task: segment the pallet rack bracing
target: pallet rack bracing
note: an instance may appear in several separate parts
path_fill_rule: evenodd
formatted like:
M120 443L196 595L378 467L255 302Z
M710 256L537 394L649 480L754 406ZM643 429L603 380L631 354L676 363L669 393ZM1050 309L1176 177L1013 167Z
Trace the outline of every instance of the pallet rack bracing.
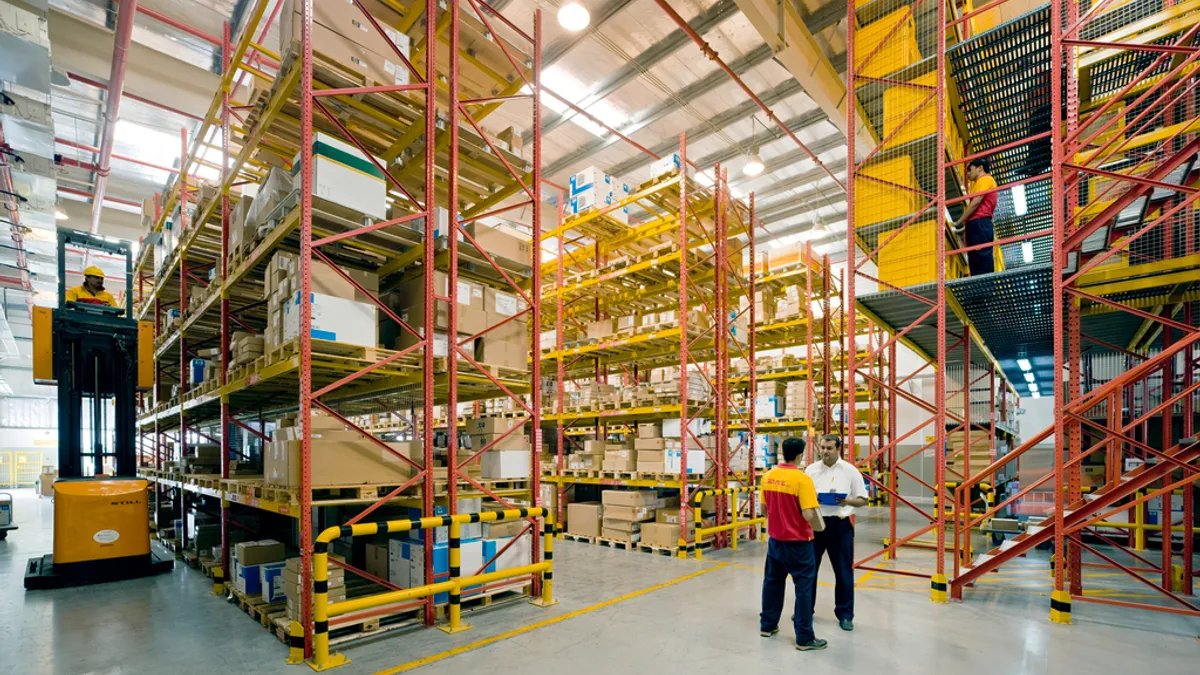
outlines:
M812 422L811 410L829 420L829 386L822 386L822 403L815 404L814 380L831 376L825 360L837 338L825 319L815 323L810 307L823 302L827 316L832 286L827 257L821 261L808 249L777 252L772 263L748 234L755 216L753 194L746 204L732 199L721 167L712 168L712 185L695 180L700 170L686 161L686 139L681 139L679 164L688 171L673 170L635 188L626 200L563 220L544 237L555 254L544 266L542 359L554 364L554 376L545 378L544 421L553 428L556 453L545 477L557 485L561 515L567 491L578 485L649 487L677 490L684 505L695 488L755 482L759 455L754 443L758 433L804 433ZM585 432L603 442L612 434L635 434L637 423L672 420L679 426L680 464L656 472L607 470L582 462ZM753 404L760 371L765 381L807 383L807 396L797 417L762 419ZM805 345L804 357L759 357L764 351ZM774 292L782 299L785 288L794 295L786 315L775 316ZM650 214L644 222L629 224L619 215L626 208ZM720 498L714 508L718 525L726 523L727 504ZM685 523L681 521L680 556L691 547ZM814 325L825 346L814 350ZM728 544L725 532L713 545ZM757 505L744 504L750 515Z
M923 241L938 269L858 300L856 311L884 319L893 339L946 363L961 349L960 363L976 363L1007 384L995 390L997 412L983 430L1005 438L1010 450L960 481L948 481L939 462L939 509L929 520L938 533L933 599L961 598L982 575L1044 543L1056 550L1051 619L1069 623L1072 599L1196 615L1197 607L1177 591L1191 589L1193 532L1195 361L1195 84L1192 8L1152 2L1058 2L1037 6L1002 0L977 6L902 4L875 1L851 11L851 49L898 54L891 72L870 71L872 54L851 53L851 91L878 122L885 153L933 147L931 180L875 171L869 160L893 158L880 152L853 166L851 209L870 212L872 195L914 193L913 215L887 214L888 223L851 217L852 239L882 268L886 249L922 216L936 223ZM999 197L993 242L966 247L941 229L947 207L954 218L963 201L979 195L955 193L952 171L976 157L990 159ZM1163 603L1134 603L1084 594L1082 570L1087 567L1113 568L1154 589ZM1034 398L1054 393L1055 425L1015 443L1004 418L1018 387ZM1147 543L1146 503L1160 498L1165 519L1179 493L1183 557L1173 554L1171 526L1160 537L1160 561L1151 561L1137 549ZM999 515L1016 516L1024 526L996 548L973 549L971 533ZM1043 443L1053 443L1051 474L1021 478L1019 488L1000 494L998 479L1020 477L1021 465ZM959 255L992 247L1004 262L994 273L953 279ZM935 416L938 448L957 417L948 407L947 377L938 369ZM969 397L978 377L966 374L958 384ZM944 543L947 524L955 530L951 544ZM944 550L952 551L953 569L945 565Z
M220 498L225 569L236 508L247 506L297 518L302 557L302 608L306 650L320 637L312 622L310 571L314 521L339 522L328 504L355 509L351 525L388 504L416 505L424 515L433 515L436 499L453 515L460 488L507 505L513 497L538 504L538 454L530 452L530 475L522 488L499 490L468 474L467 467L491 447L478 448L466 459L456 456L455 424L448 424L445 478L435 475L435 404L454 412L459 401L510 395L527 415L511 433L538 435L537 361L530 369L485 366L467 345L505 324L511 328L540 313L537 246L529 246L530 260L502 259L479 246L472 225L482 217L529 206L539 223L540 14L533 15L532 30L524 31L484 3L471 2L471 14L454 2L444 11L433 1L405 6L385 1L388 19L353 3L407 71L407 83L377 85L359 78L314 48L312 3L300 3L287 21L298 37L275 54L260 44L276 15L262 21L268 2L258 2L234 50L226 37L224 84L193 143L181 179L158 210L155 231L179 239L149 284L155 260L148 246L138 269L145 289L139 313L154 313L160 336L157 398L139 422L154 438L156 476L163 476L165 433L174 428L180 457L190 439L201 438L220 445L220 481L161 481L158 489L178 484L176 503L201 495ZM397 324L409 339L392 350L313 340L311 303L299 303L298 337L235 369L230 353L232 326L260 333L265 316L263 299L253 299L269 258L278 251L298 251L298 297L311 297L315 265L321 265ZM314 500L311 461L313 411L335 419L410 471L410 478L342 498ZM366 220L313 195L313 140L319 132L354 147L365 159L363 170L384 180L393 206L389 215ZM234 428L267 442L264 412L298 410L301 471L297 490L269 490L229 474ZM231 251L232 188L259 178L258 166L296 170L298 188L280 199L253 241ZM437 305L448 305L447 334L455 336L460 276L521 298L526 309L470 335L449 338L439 355ZM171 216L174 203L191 204L193 189L186 176L210 142L207 131L221 123L222 168L218 190L200 189L196 207ZM531 117L531 161L492 137L479 122L502 105ZM406 414L418 444L409 457L355 423L369 414L400 409ZM216 342L221 354L220 381L188 391L188 362L200 346ZM423 289L423 313L408 322L381 299L382 291L415 280ZM515 183L530 199L495 208L486 196ZM432 46L448 31L450 63L439 67ZM273 74L242 60L247 51L264 55L278 70ZM425 583L433 580L432 533L425 532ZM236 84L247 73L254 77L246 104L231 99L248 92ZM360 272L378 273L381 291L365 288ZM433 597L418 602L427 623L434 621ZM395 589L394 585L340 562L352 573ZM405 54L396 31L412 34L413 50ZM434 269L450 279L446 291L435 288ZM178 306L177 326L162 321L169 307ZM204 285L204 297L193 303L188 286ZM529 557L539 559L537 536L531 536ZM176 396L167 395L171 380L178 382ZM432 105L441 89L447 104ZM540 577L527 579L536 593ZM200 272L217 269L206 281ZM528 392L534 406L519 398Z

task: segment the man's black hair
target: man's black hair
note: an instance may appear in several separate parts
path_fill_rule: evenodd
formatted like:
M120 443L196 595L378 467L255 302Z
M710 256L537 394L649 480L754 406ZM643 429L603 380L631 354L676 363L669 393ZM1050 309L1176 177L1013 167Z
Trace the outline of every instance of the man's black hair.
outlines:
M784 461L789 463L793 462L804 453L806 445L803 438L791 437L783 440L782 449Z
M974 166L981 168L984 173L990 174L990 161L985 158L977 158L968 162L967 168Z

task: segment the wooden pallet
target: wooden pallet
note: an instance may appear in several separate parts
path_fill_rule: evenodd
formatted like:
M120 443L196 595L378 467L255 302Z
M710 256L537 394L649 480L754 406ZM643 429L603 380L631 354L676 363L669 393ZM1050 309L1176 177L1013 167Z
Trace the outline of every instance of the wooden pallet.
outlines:
M272 616L277 616L281 613L286 613L286 603L269 603L256 596L246 596L235 589L230 591L231 601L235 603L253 619L257 621L265 628L271 629L273 619Z
M593 536L588 536L564 532L562 535L564 539L581 543L592 544L596 544L598 538Z
M601 537L597 537L595 542L602 546L607 546L615 549L628 551L633 550L638 546L638 542L628 542L619 540L609 539Z
M648 553L672 557L678 557L679 551L679 547L662 547L650 545L639 542L637 545L637 550Z

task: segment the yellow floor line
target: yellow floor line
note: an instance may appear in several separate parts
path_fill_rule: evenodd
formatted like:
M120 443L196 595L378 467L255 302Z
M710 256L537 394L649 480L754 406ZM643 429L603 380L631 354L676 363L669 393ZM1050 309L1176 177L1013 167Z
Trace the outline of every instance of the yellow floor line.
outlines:
M715 563L714 566L653 586L636 591L552 618L436 654L375 673L375 675L391 675L411 670L535 630L556 624L569 619L662 589L726 567L726 563Z

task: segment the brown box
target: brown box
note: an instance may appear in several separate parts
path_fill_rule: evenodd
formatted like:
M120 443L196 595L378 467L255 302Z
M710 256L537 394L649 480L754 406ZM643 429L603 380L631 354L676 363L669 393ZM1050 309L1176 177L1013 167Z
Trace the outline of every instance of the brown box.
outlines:
M681 512L686 514L687 521L690 523L694 521L694 510L690 508L682 510L676 506L657 509L656 515L656 522L678 526L681 516Z
M520 426L526 421L522 418L516 417L481 417L467 420L467 431L471 434L502 434L515 427Z
M600 536L603 508L600 503L592 502L581 502L567 504L567 533L593 537Z
M520 534L527 523L523 520L516 520L512 521L489 523L483 523L484 538L488 539L496 539L508 537L514 537Z
M299 601L299 595L288 595L286 602L286 608L288 619L299 620L300 616ZM328 593L327 600L329 604L340 602L346 600L346 588L344 586L336 588L330 588Z
M379 578L384 579L388 579L388 546L385 544L378 544L366 543L365 548L366 559L365 562L365 571Z
M636 471L636 461L631 459L626 460L616 459L609 459L605 458L602 463L602 470L607 471Z
M640 473L666 473L666 466L665 462L659 461L646 461L640 458L636 461L636 471Z
M356 432L346 431L324 431L311 433L310 460L312 486L350 485L372 483L403 483L412 477L412 466L372 441L366 439ZM289 487L299 486L301 440L275 440L267 444L264 461L265 484ZM411 457L416 452L417 442L390 442L386 444L402 455Z
M638 450L636 459L640 463L644 461L649 462L665 463L666 459L665 460L666 450Z
M234 557L242 566L252 566L266 563L282 561L285 557L285 550L283 542L268 540L241 542L235 545Z
M527 265L531 263L535 264L531 257L531 242L504 230L487 226L476 221L466 225L466 230L476 242L480 248L487 251L493 258L499 257Z
M606 530L614 530L632 533L641 531L642 523L639 521L634 521L610 518L606 512L602 522L602 527Z
M314 0L313 5L313 23L336 32L344 38L379 54L394 54L383 34L375 29L354 3L347 0ZM392 41L399 48L407 54L408 44L407 36L402 36L393 28L402 21L402 17L388 6L377 0L360 0ZM300 17L300 8L295 0L285 0L280 21L285 24Z
M674 524L658 523L646 523L641 525L641 543L651 546L666 548L673 548L678 547L680 532L678 523ZM694 540L693 528L688 528L688 542Z
M39 475L39 487L40 495L44 497L52 497L54 493L53 488L53 484L58 476L58 472L56 471L44 472Z
M640 437L635 439L634 446L638 451L646 450L647 451L662 451L666 449L667 445L666 439L660 438L644 438Z
M606 506L628 506L637 507L644 506L654 508L659 504L657 498L653 490L604 490L602 494L602 503Z
M656 509L651 506L628 506L606 505L605 506L603 515L606 523L610 520L617 520L633 522L650 521L654 520Z
M322 262L314 260L311 267L311 284L312 292L351 300L358 302L372 302L369 296L357 290L354 286L331 267ZM347 268L340 268L350 277L367 291L378 296L378 277L375 273Z
M605 460L636 461L638 451L629 449L613 449L611 448L605 451Z
M607 451L607 442L604 440L586 440L584 443L584 451L588 454L601 454Z
M457 332L468 336L477 334L485 330L492 324L485 309L484 287L477 283L460 277L456 284ZM390 304L404 320L415 326L422 325L425 305L424 277L420 276L399 286L389 297ZM444 331L449 329L449 302L435 301L435 329ZM434 288L436 295L449 296L448 274L441 271L434 271Z
M370 84L387 85L407 83L409 71L390 49L383 55L345 38L333 30L314 21L312 28L312 49L328 60L355 72L366 79ZM282 54L288 54L294 41L298 43L302 28L301 17L297 12L289 16L280 16L280 43ZM353 6L347 13L352 12L361 15Z
M502 434L470 434L472 451L477 451L494 442L489 451L503 451L508 450L527 451L531 448L528 439L521 431L514 431L501 439Z
M608 320L596 321L587 324L587 337L590 339L597 339L601 340L606 339L613 334L613 323L611 319Z
M661 423L655 422L644 422L638 424L638 439L654 439L661 438L662 434L662 428Z
M638 543L641 539L641 532L632 533L613 529L605 528L601 530L601 538L630 543Z

